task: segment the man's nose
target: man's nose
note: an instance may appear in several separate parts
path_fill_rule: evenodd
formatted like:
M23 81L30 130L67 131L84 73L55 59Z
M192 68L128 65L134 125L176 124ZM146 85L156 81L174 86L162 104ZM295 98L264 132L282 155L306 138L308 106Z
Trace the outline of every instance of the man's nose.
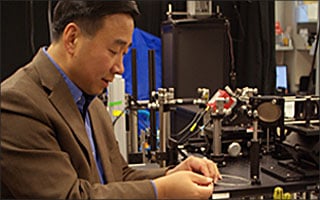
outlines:
M116 65L116 74L120 74L120 75L124 73L124 66L122 60L120 63Z
M116 62L115 65L115 72L116 74L120 74L120 75L124 73L123 57L124 56L119 56L119 57Z

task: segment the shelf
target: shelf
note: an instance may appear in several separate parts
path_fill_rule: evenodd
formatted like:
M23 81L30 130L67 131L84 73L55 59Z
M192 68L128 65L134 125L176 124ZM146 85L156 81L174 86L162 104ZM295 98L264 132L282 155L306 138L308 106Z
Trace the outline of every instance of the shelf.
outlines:
M284 46L276 45L276 51L290 51L294 50L293 46Z
M310 46L308 47L297 47L296 50L303 51L310 51L312 47Z

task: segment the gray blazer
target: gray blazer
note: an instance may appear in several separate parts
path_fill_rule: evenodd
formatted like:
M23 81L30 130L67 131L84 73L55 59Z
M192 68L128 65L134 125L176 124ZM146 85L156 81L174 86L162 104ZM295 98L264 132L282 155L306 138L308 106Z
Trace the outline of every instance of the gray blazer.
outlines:
M50 61L40 49L31 62L17 71L13 76L1 83L1 198L37 198L64 199L68 198L77 199L93 198L112 199L154 199L155 195L150 179L164 175L166 168L147 170L136 170L129 167L121 155L115 137L111 120L102 102L96 97L89 106L89 112L91 119L97 149L100 154L107 184L103 185L99 184L99 177L83 121L80 113L73 99L63 78Z

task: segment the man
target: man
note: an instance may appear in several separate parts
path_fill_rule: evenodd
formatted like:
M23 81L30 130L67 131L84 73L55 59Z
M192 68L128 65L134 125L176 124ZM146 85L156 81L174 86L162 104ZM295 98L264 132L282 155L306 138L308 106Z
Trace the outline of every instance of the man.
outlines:
M216 166L212 161L191 157L173 168L165 168L149 170L135 170L129 167L121 155L113 131L112 123L102 103L96 96L102 92L114 78L115 74L122 74L124 70L122 62L123 56L129 48L134 27L134 17L140 13L134 1L62 1L57 3L54 13L53 22L53 40L49 47L41 48L30 63L19 70L1 84L1 198L76 199L125 199L202 198L209 198L213 190L213 182L221 177Z

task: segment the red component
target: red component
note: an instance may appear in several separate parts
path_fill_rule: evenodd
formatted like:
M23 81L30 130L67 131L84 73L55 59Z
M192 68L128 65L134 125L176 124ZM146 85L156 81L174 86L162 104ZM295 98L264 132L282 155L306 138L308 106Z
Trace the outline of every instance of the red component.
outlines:
M276 35L280 35L283 31L282 29L279 21L278 20L275 24L275 31Z
M207 105L211 107L211 109L215 111L216 109L216 102L217 98L223 98L227 100L228 98L228 101L224 104L224 108L227 109L232 109L236 104L236 99L233 97L232 97L224 90L219 89L210 100L209 100Z

